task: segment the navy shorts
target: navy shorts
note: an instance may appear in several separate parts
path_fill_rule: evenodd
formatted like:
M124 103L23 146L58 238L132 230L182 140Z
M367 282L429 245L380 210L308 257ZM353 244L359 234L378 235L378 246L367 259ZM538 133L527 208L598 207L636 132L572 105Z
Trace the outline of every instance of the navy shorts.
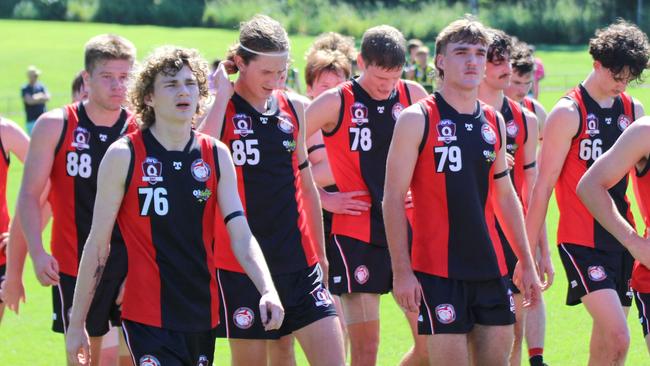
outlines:
M215 329L201 332L188 332L174 331L151 326L123 319L122 326L126 342L131 354L135 366L208 366L213 364L215 341Z
M510 325L515 323L515 305L512 293L508 286L508 278L504 277L491 280L477 281L456 280L435 276L420 272L415 272L423 291L418 320L418 333L422 335L445 334L466 334L472 331L475 324L490 326Z
M6 264L2 264L4 265L0 265L0 288L2 284L5 278L6 268ZM2 304L3 303L1 299L0 300L0 304Z
M349 237L338 235L332 235L327 252L329 267L329 288L332 294L339 295L347 293L365 293L384 294L392 291L392 272L390 256L388 248L371 244Z
M110 330L110 326L119 326L121 314L119 307L115 302L119 294L123 279L112 279L102 278L93 298L86 320L86 329L90 337L99 337L104 335ZM59 272L60 278L59 286L52 286L53 304L53 321L52 330L59 333L65 333L69 323L69 318L73 300L76 278Z
M632 291L629 286L634 263L634 259L627 250L619 252L600 250L579 245L563 243L559 245L560 256L567 276L568 287L566 305L576 305L580 303L582 297L592 292L603 289L612 289L617 292L622 305L626 307L632 306Z
M642 327L644 338L650 333L650 325L649 321L650 315L650 293L641 293L634 290L634 296L636 305L638 310L639 318L640 323Z
M291 333L328 316L336 316L336 311L330 293L323 285L321 266L317 264L300 271L287 274L281 274L272 276L277 291L285 311L284 321L280 329L272 331L266 331L260 319L259 304L261 296L254 284L246 274L217 269L217 276L220 298L220 323L217 328L217 338L254 339L277 339Z

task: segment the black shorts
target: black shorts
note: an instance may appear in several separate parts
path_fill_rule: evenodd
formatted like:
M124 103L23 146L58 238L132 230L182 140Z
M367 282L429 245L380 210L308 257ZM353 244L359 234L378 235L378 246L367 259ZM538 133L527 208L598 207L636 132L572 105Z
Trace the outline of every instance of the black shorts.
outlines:
M333 235L329 245L332 249L327 251L329 266L329 288L332 294L339 295L347 293L365 293L384 294L390 292L392 288L392 275L391 262L388 248L371 244L349 237L338 235Z
M2 284L5 278L6 268L6 264L2 264L4 265L0 265L0 288ZM3 303L1 297L0 300L0 304L2 304Z
M560 256L567 276L568 287L566 304L572 306L581 303L581 298L592 292L603 289L612 289L617 292L622 305L626 307L632 306L632 292L630 288L630 281L634 263L634 259L627 250L619 252L604 251L579 245L564 243L559 245Z
M174 331L146 325L128 320L123 320L122 325L126 342L131 354L135 366L195 366L209 366L213 364L215 341L215 329L201 332L186 332Z
M422 335L445 334L468 334L476 324L491 326L515 324L515 305L511 290L508 287L508 277L482 281L470 281L449 279L418 272L414 272L421 285L423 293L418 320L418 333Z
M93 298L86 320L86 329L90 337L99 337L104 335L109 331L111 324L114 326L119 326L121 313L119 307L115 302L124 279L112 279L102 278ZM52 286L53 304L53 321L52 330L59 333L65 333L69 323L69 318L73 300L76 278L59 272L60 278L59 286Z
M246 274L217 269L217 277L220 299L220 322L217 328L217 338L256 339L276 339L300 329L323 318L336 315L336 311L329 291L323 286L321 266L317 264L298 272L272 276L277 291L285 311L284 321L280 329L273 331L266 331L260 320L259 304L261 296L254 284Z
M650 333L650 297L650 293L641 293L634 290L634 296L636 305L638 310L639 318L640 323L642 327L644 338Z
M497 220L496 226L502 246L507 268L508 269L509 287L514 294L519 294L520 290L516 286L512 280L514 272L518 259L515 254L501 227Z

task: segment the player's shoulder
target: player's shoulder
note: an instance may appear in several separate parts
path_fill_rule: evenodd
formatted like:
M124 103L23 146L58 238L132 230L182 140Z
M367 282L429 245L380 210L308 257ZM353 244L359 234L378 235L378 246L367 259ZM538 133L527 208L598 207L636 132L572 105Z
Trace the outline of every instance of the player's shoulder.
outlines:
M58 140L64 125L64 122L66 118L66 112L64 108L59 108L48 111L41 115L37 120L32 131L32 139L49 139Z

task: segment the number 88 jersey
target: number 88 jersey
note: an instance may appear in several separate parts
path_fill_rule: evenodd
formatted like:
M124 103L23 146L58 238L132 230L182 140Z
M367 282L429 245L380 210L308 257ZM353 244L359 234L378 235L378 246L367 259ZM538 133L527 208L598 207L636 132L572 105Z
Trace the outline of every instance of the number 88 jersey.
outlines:
M117 121L111 126L99 126L94 124L88 116L82 103L75 103L64 107L64 124L59 141L55 150L55 155L50 175L51 188L49 198L52 208L53 219L52 238L52 253L59 263L60 272L76 277L83 248L91 227L97 184L97 172L99 165L109 146L123 135L137 129L136 125L128 111L123 109ZM119 229L115 226L112 237L110 255L104 274L104 278L121 278L126 272L126 253Z
M621 251L625 248L595 220L577 196L576 189L578 182L590 166L604 153L611 148L621 134L635 120L633 100L628 94L623 93L615 98L613 105L609 108L602 108L588 93L584 87L580 85L567 94L566 98L574 102L579 112L580 118L579 128L572 141L555 188L556 196L560 215L557 238L558 243L570 243L603 250ZM620 213L624 217L634 226L629 202L626 196L628 177L626 176L608 191Z

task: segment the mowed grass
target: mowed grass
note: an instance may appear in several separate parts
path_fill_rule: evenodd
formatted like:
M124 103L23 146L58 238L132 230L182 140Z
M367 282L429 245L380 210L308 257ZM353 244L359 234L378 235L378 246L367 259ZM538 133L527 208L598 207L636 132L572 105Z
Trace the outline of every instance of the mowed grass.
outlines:
M172 44L198 48L206 58L222 57L227 47L238 38L235 31L205 29L175 29L146 26L129 26L46 22L0 21L0 27L8 36L3 41L6 50L12 50L1 55L3 71L0 81L0 114L11 113L10 117L20 123L24 123L20 101L12 101L19 93L19 88L24 82L24 73L27 66L33 63L43 70L42 80L55 96L50 108L69 102L69 85L74 74L83 67L82 46L92 35L113 31L132 40L138 48L140 59L157 45ZM51 289L41 287L37 282L29 262L24 277L28 302L22 306L20 316L7 312L0 326L0 365L65 365L63 337L50 331L51 317ZM557 274L555 284L545 294L548 321L545 351L545 358L550 365L585 365L587 361L591 320L582 306L570 307L564 305L567 282L554 244L558 216L554 201L552 200L547 220L554 262ZM581 81L590 70L591 60L585 48L542 48L537 53L544 61L548 77L541 87L553 89L542 93L541 100L548 110L565 91ZM381 341L378 360L378 365L396 365L412 343L410 333L404 317L391 296L383 296L381 308ZM650 363L637 319L637 311L633 306L629 319L632 341L627 361L627 365L646 365ZM13 208L23 167L14 158L9 179L8 198ZM293 56L300 71L304 65L303 55L311 40L307 37L292 37ZM226 340L219 340L215 357L217 366L229 364L229 354ZM647 89L633 88L630 92L642 102L650 103ZM298 364L307 365L305 357L298 351ZM44 242L49 243L49 228L44 235ZM638 209L635 214L639 223Z

